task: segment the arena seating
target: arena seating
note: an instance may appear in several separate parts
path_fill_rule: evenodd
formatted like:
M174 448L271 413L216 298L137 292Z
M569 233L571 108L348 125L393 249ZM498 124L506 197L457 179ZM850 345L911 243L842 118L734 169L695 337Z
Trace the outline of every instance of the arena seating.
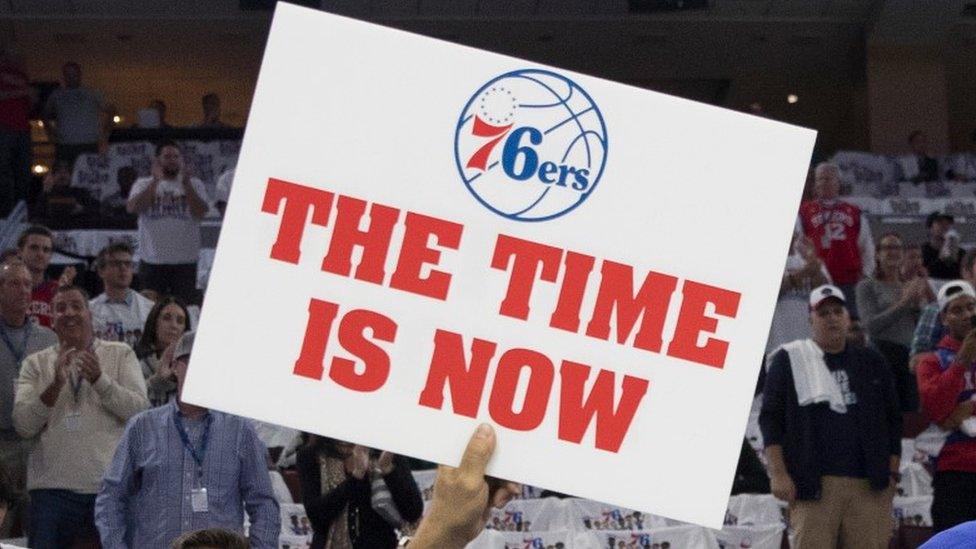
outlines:
M723 529L715 530L679 523L657 516L581 499L539 498L540 489L526 486L522 498L511 503L506 509L493 511L486 529L470 548L644 548L685 547L774 549L789 546L787 506L769 495L740 495L730 498ZM976 216L976 182L941 182L937 185L901 182L895 158L844 150L832 158L842 169L844 199L860 206L868 215L875 235L893 229L909 241L920 242L927 238L923 220L930 212L941 211L961 217ZM944 437L919 414L906 414L901 467L902 479L894 501L892 547L914 548L931 536L932 468ZM113 143L105 155L89 154L80 156L74 167L71 185L84 188L101 201L119 194L118 169L131 166L141 177L150 174L153 145L147 141ZM93 258L104 245L124 240L138 250L137 231L96 228L58 231L54 247L61 253L53 262L65 264ZM236 165L240 141L182 141L194 174L204 182L212 198L217 176ZM294 549L307 547L312 535L301 503L283 503L280 547ZM203 247L200 251L198 287L204 290L220 228L219 213L213 208L203 226ZM22 204L0 229L0 244L10 247L27 215ZM753 409L745 436L764 463L762 436L758 427L758 409ZM426 504L431 499L435 470L414 472ZM301 502L296 472L288 470L281 473L294 501ZM964 243L976 243L976 224L956 223Z
M841 168L842 189L843 199L858 206L868 215L874 236L893 231L900 234L906 242L920 243L928 239L924 221L926 215L937 211L964 218L976 216L976 181L942 181L918 184L899 180L900 173L895 158L887 156L857 151L840 151L830 159ZM969 223L956 223L954 228L958 231L964 244L976 244L976 225ZM958 154L936 158L945 171L952 167L958 158Z
M118 180L119 168L132 167L140 178L151 174L152 160L155 153L154 145L147 141L111 143L105 154L83 154L78 157L73 167L72 178L72 186L86 189L96 199L103 201L120 191ZM241 143L237 140L197 141L179 141L192 175L203 182L209 194L213 196L217 178L224 172L236 165Z

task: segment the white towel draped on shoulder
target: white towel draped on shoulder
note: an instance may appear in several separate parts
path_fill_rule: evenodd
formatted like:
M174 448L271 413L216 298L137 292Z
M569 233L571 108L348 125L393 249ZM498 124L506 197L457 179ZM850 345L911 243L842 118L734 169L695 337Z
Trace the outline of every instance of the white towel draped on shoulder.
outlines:
M846 413L847 409L839 384L829 370L824 359L824 351L811 339L800 339L782 345L780 349L785 350L789 357L799 405L803 406L823 402L828 402L831 409L838 413Z

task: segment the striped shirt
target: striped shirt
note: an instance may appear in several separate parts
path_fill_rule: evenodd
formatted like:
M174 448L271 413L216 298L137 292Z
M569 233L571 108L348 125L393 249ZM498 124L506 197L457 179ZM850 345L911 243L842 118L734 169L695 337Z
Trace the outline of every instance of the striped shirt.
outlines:
M245 510L250 521L250 542L252 549L277 548L280 525L279 506L275 500L267 466L267 451L246 419L215 411L208 412L211 421L200 477L193 455L183 442L176 426L177 402L173 402L139 414L128 423L96 501L95 517L103 547L109 549L132 547L168 547L181 533L208 528L221 528L242 533ZM199 450L206 420L195 422L181 416L192 446ZM191 499L193 490L202 486L207 492L207 511L194 513Z

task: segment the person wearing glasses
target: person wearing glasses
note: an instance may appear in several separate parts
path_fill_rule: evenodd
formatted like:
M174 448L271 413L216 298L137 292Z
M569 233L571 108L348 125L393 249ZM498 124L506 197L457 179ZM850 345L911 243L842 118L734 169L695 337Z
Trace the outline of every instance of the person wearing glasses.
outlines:
M148 317L154 303L131 288L133 277L133 250L127 243L113 243L100 250L96 260L96 270L104 286L104 292L90 301L90 305L96 337L108 341L123 341L133 348L139 340Z
M935 298L926 277L921 276L903 277L904 247L901 237L893 232L882 236L877 247L877 264L873 274L859 282L856 289L857 308L861 316L861 323L872 345L883 355L893 374L902 412L912 412L918 410L918 395L914 377L909 370L909 351L916 325L923 307Z

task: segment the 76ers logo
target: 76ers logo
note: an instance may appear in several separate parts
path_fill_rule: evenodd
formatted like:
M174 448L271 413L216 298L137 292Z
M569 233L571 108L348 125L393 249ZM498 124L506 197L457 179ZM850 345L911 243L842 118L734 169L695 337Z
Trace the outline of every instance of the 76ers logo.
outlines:
M556 218L576 208L595 190L606 164L607 142L606 128L600 111L589 95L573 81L550 71L529 69L506 73L491 80L475 92L460 116L455 135L455 159L464 184L479 202L492 211L507 218L520 221L542 221Z

